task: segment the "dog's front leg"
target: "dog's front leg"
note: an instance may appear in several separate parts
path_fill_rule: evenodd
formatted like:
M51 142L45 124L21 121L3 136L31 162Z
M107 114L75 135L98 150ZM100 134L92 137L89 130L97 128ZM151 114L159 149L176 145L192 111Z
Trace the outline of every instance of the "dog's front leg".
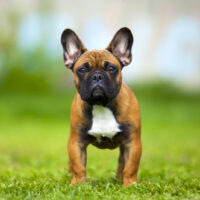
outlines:
M137 183L137 174L140 162L140 160L142 152L142 146L140 136L140 132L139 134L136 130L132 135L131 137L131 141L126 144L124 148L124 153L125 165L123 173L123 186L128 186L132 184L133 183Z
M68 143L69 164L69 170L73 175L73 177L70 186L71 186L77 183L81 183L85 181L86 181L86 159L87 155L86 151L87 145L80 145L79 142L77 133L73 132L71 132L69 136Z

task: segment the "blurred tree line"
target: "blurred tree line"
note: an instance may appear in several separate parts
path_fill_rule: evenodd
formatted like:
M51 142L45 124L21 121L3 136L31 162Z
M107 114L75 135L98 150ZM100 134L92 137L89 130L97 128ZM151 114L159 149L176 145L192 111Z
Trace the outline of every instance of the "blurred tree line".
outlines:
M37 45L30 49L22 49L19 44L18 37L18 33L21 17L20 15L14 12L7 13L7 21L4 25L0 30L0 92L9 92L16 93L20 92L31 93L46 93L54 91L62 91L67 88L69 89L71 88L72 78L70 75L69 71L65 69L63 62L62 54L60 54L60 57L52 56L46 51L44 43L46 41L42 41Z

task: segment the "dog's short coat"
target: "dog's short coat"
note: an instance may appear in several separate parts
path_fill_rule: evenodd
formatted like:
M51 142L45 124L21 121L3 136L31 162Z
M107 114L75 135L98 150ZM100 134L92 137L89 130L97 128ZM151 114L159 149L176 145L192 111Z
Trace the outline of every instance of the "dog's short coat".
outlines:
M87 158L86 148L90 143L101 149L107 148L112 149L118 147L120 148L120 152L117 173L117 177L123 179L123 185L128 186L134 182L137 182L137 175L142 151L141 138L141 129L140 110L135 96L131 90L122 81L122 75L121 70L132 61L132 57L131 50L133 42L133 37L131 31L127 28L122 28L117 32L108 46L105 50L96 50L88 51L75 33L69 29L64 30L61 37L61 41L64 52L64 60L65 66L72 70L74 74L74 80L77 92L72 103L70 122L70 132L68 142L69 164L69 170L73 175L71 185L86 181L86 156Z

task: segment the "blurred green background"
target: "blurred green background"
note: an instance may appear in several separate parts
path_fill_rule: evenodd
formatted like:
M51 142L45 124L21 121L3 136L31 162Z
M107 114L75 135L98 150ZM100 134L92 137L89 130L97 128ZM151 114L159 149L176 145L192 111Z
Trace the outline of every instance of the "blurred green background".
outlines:
M156 2L150 4L146 1L104 1L95 3L89 0L84 3L77 1L80 7L68 1L0 1L0 9L2 16L0 22L1 27L0 32L0 197L13 199L17 198L21 199L27 197L53 198L73 197L73 190L68 188L70 177L67 172L67 139L69 128L69 119L71 103L75 92L72 73L64 67L60 42L60 36L64 28L72 28L80 35L87 48L105 48L114 34L121 26L127 26L131 28L135 37L135 42L133 50L133 64L124 69L124 79L136 94L141 108L143 153L139 175L140 189L134 189L141 198L147 197L145 191L152 196L168 194L170 199L179 197L194 198L199 198L200 159L200 96L199 85L200 81L199 54L200 45L197 36L200 31L199 20L197 9L200 5L198 1L185 2L177 1L172 5L170 1ZM100 198L104 197L111 198L113 194L101 194L95 182L96 178L100 180L99 184L106 185L108 181L112 182L117 164L118 150L100 150L90 146L88 152L88 165L87 170L89 179L94 186L93 193L88 196L86 192L82 191L82 197L89 197L95 195ZM122 191L121 199L129 199L130 194ZM110 13L110 8L115 9L116 13ZM181 36L183 40L175 40ZM59 190L54 192L53 188Z

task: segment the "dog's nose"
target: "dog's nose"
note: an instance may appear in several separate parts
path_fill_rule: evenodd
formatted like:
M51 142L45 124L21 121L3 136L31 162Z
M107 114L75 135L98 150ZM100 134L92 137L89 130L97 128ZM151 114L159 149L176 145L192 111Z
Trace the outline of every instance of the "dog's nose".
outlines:
M93 80L98 82L99 81L103 79L103 76L101 72L97 72L93 74L92 78Z

